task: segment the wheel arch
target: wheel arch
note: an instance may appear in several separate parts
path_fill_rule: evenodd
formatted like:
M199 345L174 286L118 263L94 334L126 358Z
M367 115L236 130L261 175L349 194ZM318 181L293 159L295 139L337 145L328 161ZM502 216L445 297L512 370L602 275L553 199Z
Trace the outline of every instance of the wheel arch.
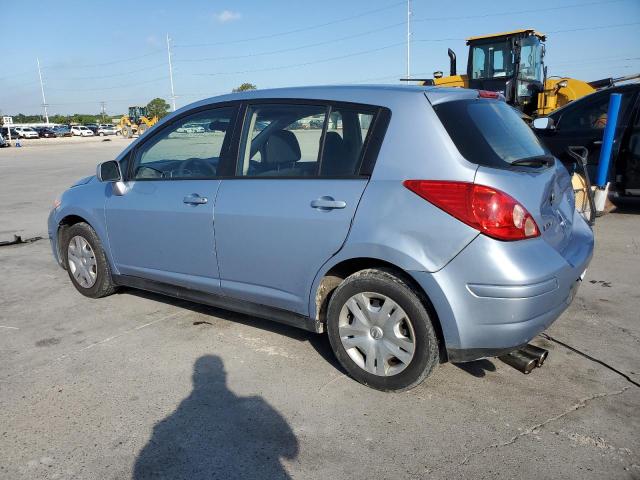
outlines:
M339 284L346 278L356 272L367 269L382 269L390 272L399 277L417 293L432 320L438 341L441 361L446 361L446 346L439 315L428 294L420 284L404 269L388 261L374 257L354 257L341 260L329 266L325 265L324 272L318 276L314 284L312 300L310 304L310 317L324 325L326 324L326 315L329 302L333 293Z
M78 223L85 223L93 229L101 243L106 257L112 272L117 274L119 272L115 269L115 265L110 251L106 229L103 225L88 212L73 210L64 211L60 216L56 226L56 245L58 257L61 261L63 257L62 252L62 242L63 236L67 229Z

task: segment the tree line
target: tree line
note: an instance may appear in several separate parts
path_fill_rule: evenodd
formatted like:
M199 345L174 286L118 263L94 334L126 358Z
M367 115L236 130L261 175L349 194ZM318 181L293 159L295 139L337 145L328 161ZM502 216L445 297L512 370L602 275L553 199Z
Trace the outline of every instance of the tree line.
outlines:
M63 115L59 114L49 115L49 121L52 123L65 124L69 124L73 123L82 124L103 123L108 122L113 118L121 117L124 115L90 114L82 114L76 113L72 115ZM164 98L155 98L146 105L149 119L156 116L160 119L169 114L170 106ZM12 116L14 123L40 123L45 121L43 115L27 115L19 113ZM233 89L232 92L239 92L249 90L253 90L257 88L254 84L248 83L243 83L238 87Z

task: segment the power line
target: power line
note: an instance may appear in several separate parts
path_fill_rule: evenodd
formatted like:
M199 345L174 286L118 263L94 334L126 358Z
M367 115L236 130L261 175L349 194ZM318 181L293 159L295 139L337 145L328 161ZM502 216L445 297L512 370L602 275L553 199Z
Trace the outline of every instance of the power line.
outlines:
M100 88L84 89L64 89L50 88L50 90L61 92L98 92L106 90L110 90L129 87L129 88L133 85L130 83L114 86ZM162 76L157 78L141 82L137 82L136 85L140 85L152 83L162 80L166 80L167 78L166 76Z
M162 67L166 67L166 63L161 63L163 64L158 64L151 66L143 68L115 74L84 77L72 77L67 80L69 81L94 80L107 78L111 78L129 75L146 71Z
M300 67L322 63L358 56L383 50L403 45L405 45L405 42L400 42L372 49L364 50L359 52L327 58L319 60L293 64L268 67L264 68L230 72L200 73L191 74L197 76L206 76L229 75L242 74L277 70Z
M396 2L387 6L363 12L350 16L323 23L295 29L291 30L242 39L218 42L210 43L191 44L175 45L176 48L189 48L225 45L248 42L258 40L273 38L313 30L359 18L368 15L391 9L406 2L403 0L402 1Z
M538 8L525 10L515 11L498 12L481 14L444 17L432 17L412 20L415 22L447 21L469 19L486 18L498 16L508 16L520 14L526 14L539 12L552 11L570 8L579 8L596 5L608 4L621 2L626 0L606 0L604 1L597 1L586 3L570 4L545 8Z
M106 62L93 64L75 65L53 65L45 66L43 67L50 70L63 69L69 69L90 68L106 66L133 61L152 56L162 54L162 51L155 51L142 55Z
M296 51L321 46L368 35L400 26L405 25L405 21L393 24L355 34L320 42L312 43L295 47L291 47L284 49L275 50L257 53L253 53L240 55L230 56L210 57L206 58L188 59L176 60L175 63L196 63L208 61L229 60L256 57L265 56Z
M640 22L633 22L631 23L615 24L596 26L587 27L583 27L571 29L566 29L546 32L549 33L561 33L581 31L589 30L604 29L622 27L640 25Z

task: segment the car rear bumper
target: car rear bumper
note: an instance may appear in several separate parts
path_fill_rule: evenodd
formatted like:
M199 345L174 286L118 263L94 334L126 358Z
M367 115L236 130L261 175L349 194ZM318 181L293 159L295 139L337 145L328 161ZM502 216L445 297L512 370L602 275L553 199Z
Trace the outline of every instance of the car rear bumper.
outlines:
M440 321L448 355L451 361L468 361L503 354L529 341L552 324L572 302L592 255L594 243L592 232L585 222L576 217L571 243L560 253L540 238L516 242L502 242L480 235L446 266L438 272L410 272L430 297Z

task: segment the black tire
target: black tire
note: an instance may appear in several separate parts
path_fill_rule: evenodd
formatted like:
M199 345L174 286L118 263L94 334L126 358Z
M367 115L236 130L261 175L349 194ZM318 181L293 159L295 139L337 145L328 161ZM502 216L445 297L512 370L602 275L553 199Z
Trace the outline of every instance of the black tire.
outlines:
M116 291L116 287L113 282L109 265L100 240L94 230L87 223L81 222L73 225L66 230L61 241L61 251L65 267L74 286L82 294L91 298L101 298L112 294ZM94 284L87 288L80 285L74 276L69 265L68 252L69 242L77 236L82 237L90 246L93 251L96 262L96 279Z
M391 271L383 269L367 269L355 273L345 279L335 290L329 303L327 314L327 324L328 336L334 353L341 364L354 380L378 390L398 392L410 389L421 383L433 370L439 362L439 350L437 337L429 314L421 298L421 294L417 292L402 279ZM404 310L413 327L414 345L414 355L405 368L397 374L386 376L371 373L362 368L350 357L341 340L338 329L340 313L346 302L353 296L363 292L379 293L391 299Z

